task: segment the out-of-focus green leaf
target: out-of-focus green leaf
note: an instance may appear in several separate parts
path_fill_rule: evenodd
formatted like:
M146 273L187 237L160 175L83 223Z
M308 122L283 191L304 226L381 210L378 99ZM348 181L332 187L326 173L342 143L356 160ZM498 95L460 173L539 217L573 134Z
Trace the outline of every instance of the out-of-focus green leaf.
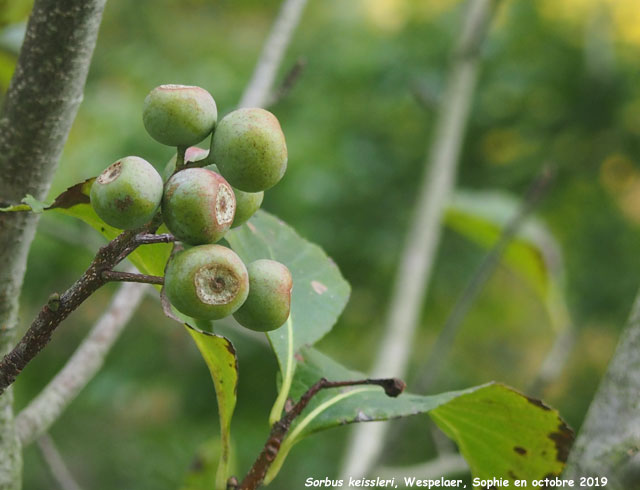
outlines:
M222 490L226 488L230 458L230 426L237 399L236 394L238 379L238 369L236 352L230 341L224 337L211 333L200 331L186 324L187 330L194 340L210 371L217 396L221 438L220 443L220 454L215 483L215 490Z
M109 240L114 239L122 231L105 223L95 212L90 203L90 190L95 178L90 178L69 188L55 199L51 205L46 205L29 195L23 199L23 204L14 205L0 209L3 212L20 212L31 211L35 212L54 211L80 219L88 224L98 231ZM162 276L171 251L171 244L159 243L139 247L128 257L131 261L142 273ZM159 228L158 233L169 232L164 225Z
M215 480L216 476L216 471L221 453L221 439L218 437L214 437L203 442L197 450L192 464L186 476L183 484L180 490L211 490L212 484ZM232 453L230 474L234 474L233 463L234 458Z
M512 480L516 478L542 478L548 474L560 474L574 436L556 411L505 386L493 383L463 390L428 396L403 394L396 398L388 398L380 387L362 386L341 390L324 390L314 397L283 442L280 451L267 475L266 483L276 476L292 446L308 435L318 431L356 422L376 421L427 413L458 443L475 476L494 476ZM291 393L297 399L322 377L336 381L364 379L363 374L348 370L333 360L312 349L303 350Z
M183 484L180 490L211 490L211 482L215 481L217 465L221 454L221 446L219 438L213 438L204 442L198 449L193 462L186 476Z
M247 264L258 259L273 259L285 264L291 272L293 279L291 314L286 324L276 330L266 333L277 357L283 376L282 389L271 416L272 423L279 418L295 371L295 360L294 355L301 347L312 345L330 331L346 304L350 293L350 287L335 264L320 247L302 238L289 226L277 218L263 211L258 211L248 223L230 231L225 237L232 248Z
M5 25L19 22L25 20L31 11L33 4L33 0L0 0L0 27Z
M539 401L527 397L502 384L494 384L456 398L430 412L430 416L443 431L457 443L474 476L482 479L503 478L512 482L518 478L530 483L541 478L559 476L563 469L573 440L573 433L556 412Z
M564 272L561 248L549 230L539 219L530 216L522 224L516 235L506 248L503 258L505 263L519 273L544 304L556 329L565 328L569 323L568 310L564 296ZM459 191L454 194L445 216L445 223L452 229L484 248L491 248L498 240L504 228L519 212L520 202L514 197L500 191Z
M5 92L9 85L12 76L14 72L17 58L14 56L1 51L0 52L0 91ZM0 48L2 48L2 40L0 37Z

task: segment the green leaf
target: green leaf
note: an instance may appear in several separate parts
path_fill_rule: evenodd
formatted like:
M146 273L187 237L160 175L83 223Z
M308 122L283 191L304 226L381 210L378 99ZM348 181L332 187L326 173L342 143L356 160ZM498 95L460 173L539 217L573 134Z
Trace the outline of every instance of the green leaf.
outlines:
M197 450L194 460L186 476L183 484L180 490L211 490L211 482L215 481L216 477L216 470L221 453L221 446L220 439L216 437L205 441Z
M238 377L237 355L234 348L230 341L224 337L211 333L204 332L196 329L185 323L187 330L195 342L208 367L212 377L217 397L220 426L220 456L216 476L215 490L225 490L228 476L230 456L230 429L232 416L235 408Z
M530 484L532 480L561 475L573 440L573 432L559 416L557 412L535 399L529 398L504 385L494 384L456 398L432 411L430 415L439 427L458 444L460 451L469 465L473 476L483 479L504 478L513 481L517 479L525 480Z
M23 199L23 204L0 208L0 211L7 212L31 211L36 212L53 211L75 217L83 221L101 233L107 240L111 240L120 234L122 230L117 229L105 223L95 212L90 203L90 190L95 178L90 178L69 188L61 194L48 206L29 195ZM170 255L172 244L159 243L139 247L128 257L131 261L141 272L146 274L163 276L166 263ZM164 225L159 228L158 233L169 232Z
M286 265L292 273L293 283L291 314L287 323L278 329L267 333L268 338L278 360L283 376L282 388L271 415L270 419L272 423L279 419L295 370L295 354L301 347L313 345L330 331L346 304L350 293L350 287L335 264L320 247L302 238L289 226L277 218L263 211L258 211L248 223L229 232L225 237L232 248L246 263L265 258L276 260Z
M28 205L34 213L42 213L45 209L46 205L42 202L38 200L33 196L28 193L22 200L22 202Z
M211 490L212 484L216 479L216 474L219 459L221 455L222 446L220 437L213 437L203 442L197 450L193 461L185 477L181 490ZM234 463L234 455L232 454L229 474L235 474Z
M537 400L530 399L503 385L487 384L463 390L426 396L405 393L396 398L388 398L380 387L372 386L355 387L345 390L324 390L314 397L281 445L281 449L267 475L266 483L271 481L277 474L291 448L303 438L315 432L351 423L382 420L428 413L442 426L447 422L446 431L459 445L475 476L487 475L513 479L511 472L522 478L554 474L562 469L573 435L556 411L550 409ZM349 370L315 350L302 350L304 361L299 364L292 388L292 395L296 400L310 387L322 377L335 381L365 379L363 374ZM526 451L531 461L530 472L523 471L521 448ZM455 415L465 410L474 417L473 422ZM487 469L483 465L492 460L498 461ZM477 444L467 442L478 440Z
M570 323L567 303L564 294L564 269L561 248L543 222L533 217L528 217L524 222L504 252L503 261L523 278L544 304L555 327L559 330L566 327ZM456 191L445 215L445 224L481 247L489 249L497 242L504 228L519 211L520 201L512 196L500 191Z
M27 18L33 6L33 0L0 0L0 27L9 24L19 22Z

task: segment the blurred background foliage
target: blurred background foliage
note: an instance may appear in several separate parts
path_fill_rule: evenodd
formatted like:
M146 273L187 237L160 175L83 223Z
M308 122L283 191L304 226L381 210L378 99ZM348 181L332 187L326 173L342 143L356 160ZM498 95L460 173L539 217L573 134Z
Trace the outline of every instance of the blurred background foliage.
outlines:
M519 198L546 162L555 163L558 176L537 213L560 245L565 265L563 291L579 336L562 374L541 393L577 429L611 354L638 285L640 229L640 77L636 66L640 47L640 11L635 0L504 0L489 35L459 171L459 189L482 191L501 190ZM307 65L290 93L271 108L282 124L289 146L289 170L283 182L266 195L264 207L293 225L305 237L320 244L337 263L353 288L352 299L335 329L318 347L352 368L367 370L377 347L394 272L412 208L463 5L462 1L379 0L311 0L283 64L281 77L302 57ZM85 94L51 192L52 197L74 183L95 175L122 155L140 155L162 170L172 151L152 141L142 127L141 106L147 91L163 82L201 85L213 94L223 115L238 101L279 5L278 0L233 2L228 0L109 0ZM164 318L156 301L148 297L108 358L106 366L51 430L76 479L86 488L179 488L200 447L213 447L217 421L214 393L207 369L185 331ZM456 389L496 379L526 392L553 342L557 330L534 287L507 259L493 275L467 317L434 390ZM24 329L51 292L64 290L85 268L102 239L86 226L67 217L44 215L30 255L21 310ZM244 473L262 445L268 431L267 415L276 393L276 361L264 344L230 331L240 357L239 402L233 426L238 473ZM452 307L486 250L449 227L444 235L414 349L412 380ZM107 304L114 288L108 285L64 323L47 349L24 372L16 386L17 407L23 407L63 364ZM300 488L305 477L336 477L347 430L334 430L298 445L272 488ZM0 91L7 89L30 1L0 0ZM418 419L394 452L393 463L420 462L434 455L434 450L425 419ZM25 489L53 488L53 483L34 445L25 450Z

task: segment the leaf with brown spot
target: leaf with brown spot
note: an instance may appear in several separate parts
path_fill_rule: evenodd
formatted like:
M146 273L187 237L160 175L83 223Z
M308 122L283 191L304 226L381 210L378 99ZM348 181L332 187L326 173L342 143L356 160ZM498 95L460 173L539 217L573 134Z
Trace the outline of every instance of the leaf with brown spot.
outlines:
M560 417L557 411L536 400L525 396L510 388L500 384L495 384L457 398L429 413L438 426L457 443L461 452L470 466L473 476L485 479L495 477L501 477L513 481L513 474L526 481L543 478L548 474L561 474L574 436L571 430Z
M492 383L457 391L426 396L404 393L397 398L390 398L378 387L356 387L345 390L324 390L315 396L292 428L293 439L282 445L288 450L300 440L312 433L351 423L377 421L428 413L442 429L458 444L474 475L484 479L496 477L511 480L521 479L529 481L542 478L548 473L560 473L564 465L556 457L568 447L565 443L572 441L572 434L555 410L530 403L526 397L509 387ZM297 399L321 377L331 380L352 380L366 378L364 374L350 370L312 348L301 350L305 361L300 361L291 390L292 398ZM277 465L281 465L287 454L278 455ZM562 440L562 450L558 449L556 442ZM552 441L549 437L550 431L555 434ZM270 476L276 476L277 466Z

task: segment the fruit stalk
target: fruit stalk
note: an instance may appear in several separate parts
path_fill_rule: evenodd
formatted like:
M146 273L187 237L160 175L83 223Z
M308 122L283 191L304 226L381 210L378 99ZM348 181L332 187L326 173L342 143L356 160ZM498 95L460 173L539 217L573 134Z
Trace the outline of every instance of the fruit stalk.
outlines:
M107 270L102 272L102 278L110 282L132 282L162 285L164 284L164 278L159 276L154 276L150 275L127 272Z

